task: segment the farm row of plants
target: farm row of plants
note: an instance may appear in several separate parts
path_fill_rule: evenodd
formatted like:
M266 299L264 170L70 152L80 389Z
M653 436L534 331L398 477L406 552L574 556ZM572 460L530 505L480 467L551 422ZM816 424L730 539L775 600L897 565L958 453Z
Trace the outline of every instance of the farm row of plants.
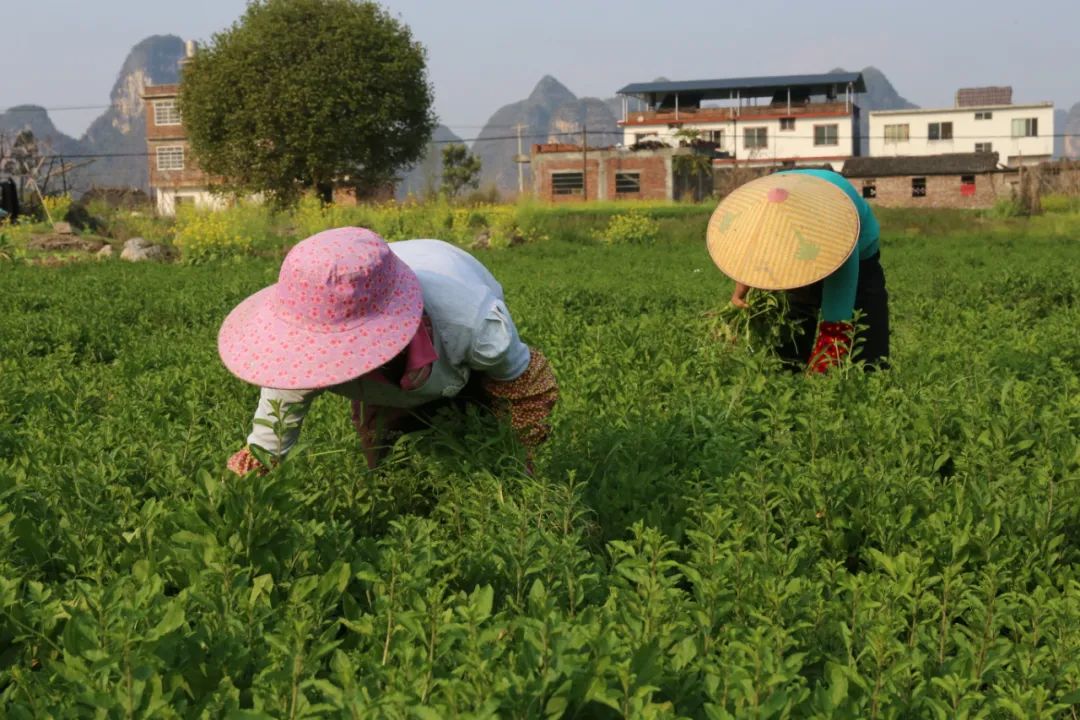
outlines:
M32 235L50 231L45 219L70 216L73 206L84 227L83 231L119 243L136 236L177 247L183 260L192 264L221 258L260 255L277 256L298 240L327 228L351 225L373 228L389 240L434 237L468 247L502 248L552 237L585 243L636 244L664 241L693 241L701 236L713 205L633 202L547 205L524 201L513 205L486 204L467 206L438 201L423 203L391 203L354 206L324 205L310 195L291 208L277 209L264 205L241 203L217 212L200 211L183 205L176 218L155 217L152 208L118 210L96 201L81 209L67 198L48 198L49 213L38 219L2 229L6 240L17 251ZM1045 216L1024 219L997 208L983 212L944 210L933 211L879 210L886 225L899 235L922 236L946 233L1007 236L1023 233L1042 235L1067 235L1080 225L1080 207L1072 197L1050 196L1044 199Z
M352 225L373 228L389 240L434 237L465 246L500 248L541 240L554 234L588 242L652 242L662 235L686 238L701 231L711 206L656 203L614 203L573 206L545 206L534 203L458 205L443 201L371 204L355 206L327 205L310 196L285 209L250 203L239 203L220 211L205 211L183 205L175 218L156 217L151 208L118 210L98 202L77 210L83 232L119 242L138 236L150 241L175 245L184 261L197 263L220 258L280 254L284 248L300 239L328 228ZM24 247L31 236L51 231L47 219L57 220L72 215L70 198L48 198L51 212L40 211L40 218L4 228L6 238Z
M321 399L306 422L303 449L266 477L235 478L223 466L247 432L257 392L228 375L215 356L217 326L234 303L276 278L276 259L169 267L106 263L49 268L5 266L0 275L6 310L0 317L0 717L707 718L1071 718L1080 710L1080 352L1079 245L1056 234L1051 216L1023 225L910 213L888 217L883 254L893 305L894 370L865 376L848 368L819 379L783 373L745 336L718 325L731 287L711 265L701 238L609 246L581 241L597 223L507 252L476 251L503 283L522 335L550 357L563 389L552 438L527 477L509 436L488 417L453 413L435 430L401 439L382 468L366 471L343 402ZM573 225L587 210L559 208L559 221ZM320 211L300 230L311 232L328 218Z

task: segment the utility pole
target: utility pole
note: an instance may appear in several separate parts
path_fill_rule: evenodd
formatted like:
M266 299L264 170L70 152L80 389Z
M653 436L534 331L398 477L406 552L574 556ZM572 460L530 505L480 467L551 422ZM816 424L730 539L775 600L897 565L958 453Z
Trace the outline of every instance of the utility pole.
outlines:
M583 161L583 167L582 165L583 175L582 179L583 187L583 200L587 201L587 127L583 122L582 129L582 139Z
M524 183L523 166L530 160L523 154L522 139L522 131L526 126L520 122L514 126L517 134L517 142L518 152L514 159L518 170L518 185L519 197L524 194Z

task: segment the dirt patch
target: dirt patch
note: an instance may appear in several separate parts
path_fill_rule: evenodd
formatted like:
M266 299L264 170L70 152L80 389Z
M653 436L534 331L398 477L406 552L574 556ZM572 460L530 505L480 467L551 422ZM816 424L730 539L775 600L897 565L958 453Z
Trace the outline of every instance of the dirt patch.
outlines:
M61 252L80 251L94 253L98 251L108 243L98 238L59 234L45 234L43 235L32 235L27 244L27 249L32 251L47 252Z

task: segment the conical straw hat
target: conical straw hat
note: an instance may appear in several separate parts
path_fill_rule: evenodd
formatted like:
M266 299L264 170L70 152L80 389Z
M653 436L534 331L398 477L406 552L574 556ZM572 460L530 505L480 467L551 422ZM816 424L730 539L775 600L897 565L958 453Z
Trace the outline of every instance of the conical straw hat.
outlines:
M708 224L707 239L708 250L715 264L732 279L754 288L769 290L789 289L809 285L827 276L839 268L855 249L860 229L859 216L854 204L844 191L827 180L810 175L782 173L768 176L746 183L727 196L715 210Z

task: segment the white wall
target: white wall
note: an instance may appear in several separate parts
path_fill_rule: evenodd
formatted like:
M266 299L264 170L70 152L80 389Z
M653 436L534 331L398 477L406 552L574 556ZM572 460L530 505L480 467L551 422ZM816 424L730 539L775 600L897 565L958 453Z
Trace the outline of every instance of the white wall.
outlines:
M675 147L680 142L676 135L680 128L700 130L702 139L710 140L710 133L723 132L723 138L717 150L729 152L738 161L758 160L764 162L793 159L844 158L852 156L854 145L854 122L852 116L796 117L794 129L781 131L781 119L774 116L758 119L748 114L736 120L717 122L698 122L686 121L679 127L670 127L666 124L624 126L623 144L630 146L639 140L659 140ZM837 125L837 140L835 145L815 145L815 125ZM766 148L748 149L745 144L746 130L753 128L766 128Z
M1013 167L1023 161L1037 162L1050 157L1053 153L1054 117L1053 104L1046 103L1035 105L990 106L974 108L955 108L931 110L876 111L870 113L869 128L869 148L871 156L918 156L975 152L977 143L991 143L991 151L999 153L999 162ZM1037 118L1038 136L1012 138L1012 120L1024 118ZM953 140L928 140L928 124L951 121ZM910 138L907 142L885 142L885 125L908 125ZM991 113L990 119L976 120L976 113Z
M220 210L225 208L228 204L227 200L223 197L203 189L188 189L174 190L157 188L157 211L159 215L171 217L175 216L178 203L190 202L199 210Z

